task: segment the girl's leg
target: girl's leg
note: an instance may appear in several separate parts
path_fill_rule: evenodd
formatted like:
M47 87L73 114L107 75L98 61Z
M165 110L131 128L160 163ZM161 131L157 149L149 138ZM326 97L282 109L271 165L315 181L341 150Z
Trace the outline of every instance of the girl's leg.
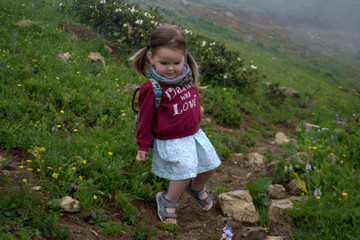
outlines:
M189 182L189 179L184 179L186 180L170 180L170 185L169 183L168 191L164 197L168 200L173 202L177 202L179 199L185 187ZM177 224L177 223L176 219L172 219L168 218L167 220L166 218L166 222L170 224ZM175 212L175 208L166 208L166 211L170 213L174 213Z
M210 170L210 171L198 174L194 179L193 177L192 183L190 187L191 189L196 191L200 191L203 187L210 179L212 175L216 170L217 169L212 169L214 170ZM199 198L203 200L208 196L206 192L205 191L202 195L198 196ZM208 207L208 203L205 207L206 208Z

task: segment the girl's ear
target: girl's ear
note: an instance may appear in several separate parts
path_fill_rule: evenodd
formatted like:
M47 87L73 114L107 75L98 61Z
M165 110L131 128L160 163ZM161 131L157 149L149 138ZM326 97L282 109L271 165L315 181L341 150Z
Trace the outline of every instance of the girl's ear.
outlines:
M154 63L153 55L151 51L149 51L148 54L149 59L151 64L155 64Z

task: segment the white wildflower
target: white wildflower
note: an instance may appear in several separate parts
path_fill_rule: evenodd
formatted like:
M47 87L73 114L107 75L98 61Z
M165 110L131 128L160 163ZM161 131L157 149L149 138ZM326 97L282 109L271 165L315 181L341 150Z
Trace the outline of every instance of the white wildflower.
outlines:
M291 164L289 167L289 171L292 172L293 172L293 166Z
M223 78L226 79L227 79L228 75L226 74L224 74Z
M102 4L106 4L106 0L101 0L100 3Z
M244 67L243 70L244 71L248 70Z
M206 45L206 41L203 41L202 44L202 46L205 46Z
M148 12L145 12L144 15L146 18L148 16Z
M250 69L256 70L257 68L257 66L253 65L249 66L252 68Z
M117 8L116 10L115 8L115 12L122 12L122 9L121 8Z
M266 81L266 85L268 86L272 83L270 81Z
M215 42L211 43L210 42L210 46L214 46L215 44Z
M142 25L143 24L143 20L137 20L136 19L135 24Z
M238 61L240 62L241 60L242 59L238 57L237 60Z
M126 23L122 26L124 27L128 27L128 24Z
M135 6L133 6L130 11L132 14L137 11L135 9L134 7Z

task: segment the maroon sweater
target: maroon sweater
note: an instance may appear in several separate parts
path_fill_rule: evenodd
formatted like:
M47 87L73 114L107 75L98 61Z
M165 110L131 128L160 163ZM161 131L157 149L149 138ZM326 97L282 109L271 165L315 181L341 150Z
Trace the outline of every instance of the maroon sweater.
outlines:
M140 89L139 100L139 118L137 134L137 138L138 150L143 151L148 151L153 136L158 139L165 140L180 138L193 135L199 130L199 125L201 120L200 105L200 97L197 89L191 86L185 87L180 87L160 84L162 91L161 101L157 116L158 117L154 118L154 112L155 104L153 87L151 82L149 79L147 82L143 83Z

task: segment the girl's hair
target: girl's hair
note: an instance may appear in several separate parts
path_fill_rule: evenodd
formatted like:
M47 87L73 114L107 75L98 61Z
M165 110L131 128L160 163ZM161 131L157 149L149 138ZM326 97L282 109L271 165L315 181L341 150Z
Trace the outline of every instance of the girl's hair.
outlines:
M133 62L134 69L143 75L143 76L148 77L148 71L150 64L148 56L148 50L151 50L152 54L155 55L158 48L161 47L165 47L183 51L185 56L185 61L189 66L192 72L194 80L194 85L198 86L199 71L198 66L195 60L191 54L187 51L186 44L186 37L184 33L178 26L174 25L167 24L163 24L154 30L150 38L150 42L147 46L142 48L136 52L133 56L128 59Z

